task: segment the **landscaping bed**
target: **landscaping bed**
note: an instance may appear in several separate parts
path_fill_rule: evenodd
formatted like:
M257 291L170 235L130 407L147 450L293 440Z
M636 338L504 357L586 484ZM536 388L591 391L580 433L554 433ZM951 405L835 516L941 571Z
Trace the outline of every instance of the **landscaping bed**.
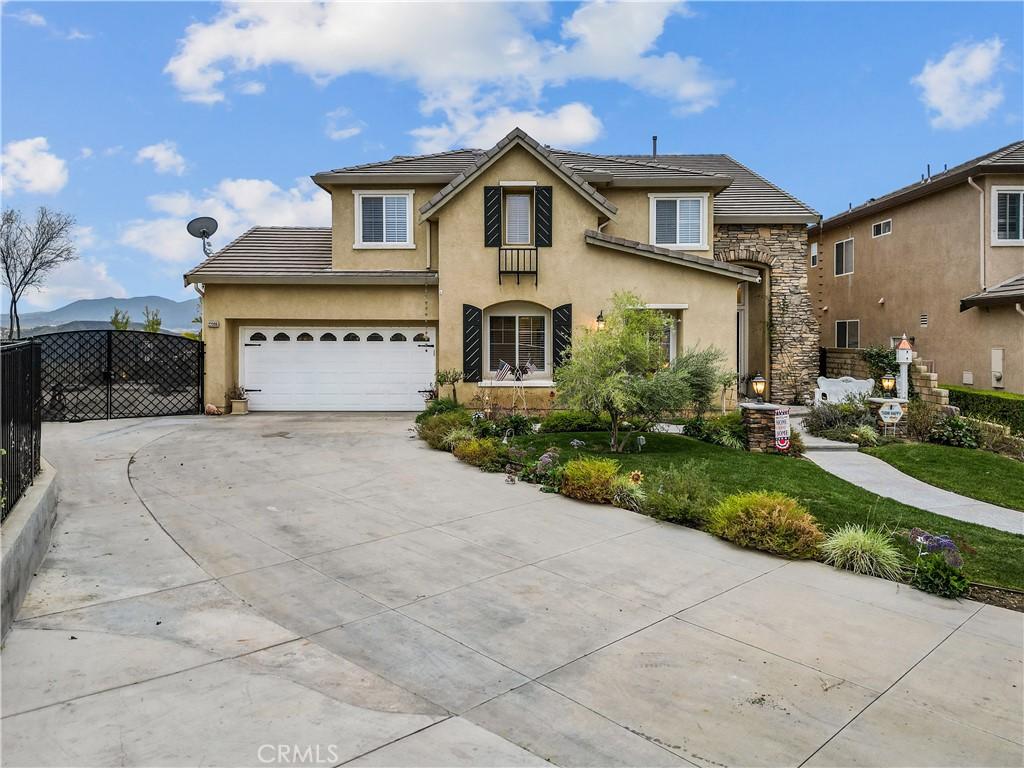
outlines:
M975 499L1008 508L1024 511L1024 464L994 453L957 447L920 443L893 443L862 449L867 453L885 461L906 474L934 486Z

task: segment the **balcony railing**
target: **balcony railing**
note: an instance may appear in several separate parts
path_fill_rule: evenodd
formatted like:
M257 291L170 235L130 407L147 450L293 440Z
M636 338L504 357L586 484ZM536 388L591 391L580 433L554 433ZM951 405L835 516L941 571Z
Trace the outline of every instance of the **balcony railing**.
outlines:
M502 284L502 275L515 275L517 285L523 275L534 277L535 286L538 282L538 249L534 247L503 247L498 249L498 274L499 284Z

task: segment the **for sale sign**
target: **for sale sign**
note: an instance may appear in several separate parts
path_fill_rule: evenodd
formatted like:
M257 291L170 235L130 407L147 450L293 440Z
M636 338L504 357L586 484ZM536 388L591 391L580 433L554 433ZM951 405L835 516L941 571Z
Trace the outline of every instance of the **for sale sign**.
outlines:
M879 410L879 414L884 424L896 424L902 419L904 412L900 404L894 401L891 401L884 404Z
M778 450L784 451L789 449L791 432L790 425L790 412L788 408L775 410L775 445Z

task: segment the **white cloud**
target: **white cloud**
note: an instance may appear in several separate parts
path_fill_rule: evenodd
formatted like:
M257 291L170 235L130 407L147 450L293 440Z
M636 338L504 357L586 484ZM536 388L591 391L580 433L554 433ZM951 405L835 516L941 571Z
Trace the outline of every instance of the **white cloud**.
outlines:
M141 148L136 154L135 162L140 163L146 161L151 161L157 173L173 173L179 176L183 174L186 168L185 158L177 151L176 143L166 140L161 142Z
M48 310L78 299L100 298L112 296L121 297L128 295L123 286L109 274L108 265L100 260L81 258L58 267L48 278L40 289L28 289L24 296L25 308L21 310Z
M589 106L575 101L548 113L537 110L514 110L507 107L500 107L480 118L471 115L458 125L444 125L420 128L413 131L419 149L424 152L440 151L456 143L477 147L490 147L507 134L511 127L518 126L542 143L568 148L586 144L599 137L603 124L593 113Z
M94 153L93 149L89 147L82 147L80 150L80 159L88 159L92 157Z
M327 121L326 134L330 139L338 141L349 139L361 133L366 124L362 120L354 121L350 119L352 111L344 107L340 107L326 114Z
M244 95L259 95L265 92L266 88L265 84L259 81L253 81L242 82L238 87L238 92Z
M10 14L14 18L22 22L31 26L44 27L48 24L44 16L38 13L29 9Z
M120 154L123 150L123 146L119 145L108 147L103 150L103 155L107 157L114 156Z
M954 130L963 128L985 120L1003 101L1003 87L995 81L1001 61L1003 44L998 36L975 44L962 43L955 45L937 62L928 60L919 74L910 81L922 89L921 99L931 113L930 122L933 127Z
M665 99L677 113L696 113L713 106L727 84L711 76L697 57L656 50L668 19L685 11L681 2L639 4L598 2L581 6L564 22L555 41L538 33L549 23L547 6L533 3L408 3L396 14L394 5L377 3L302 3L227 3L211 22L190 24L165 69L184 99L212 105L223 100L232 79L270 66L285 65L321 84L351 73L366 73L416 84L422 95L421 108L425 115L442 114L445 124L426 126L415 134L432 147L442 136L453 144L469 139L498 115L526 114L564 122L563 106L542 106L545 89L578 80L614 81Z
M0 160L0 188L6 194L11 194L20 189L30 193L47 194L55 194L65 187L68 180L67 166L64 160L49 151L48 141L44 136L10 142L5 145Z
M80 251L96 246L97 240L93 226L77 225L72 232L72 239L77 250Z
M186 191L150 196L147 200L157 217L128 222L119 239L121 244L141 250L162 261L178 264L197 263L203 258L199 241L189 235L184 227L191 218L201 215L213 216L220 224L213 243L216 248L222 247L250 227L256 225L301 226L330 226L330 196L317 187L307 178L297 180L295 186L285 190L269 180L251 179L224 179L213 188L196 195Z
M83 32L76 28L71 28L65 35L65 39L70 40L88 40L92 38L91 34Z

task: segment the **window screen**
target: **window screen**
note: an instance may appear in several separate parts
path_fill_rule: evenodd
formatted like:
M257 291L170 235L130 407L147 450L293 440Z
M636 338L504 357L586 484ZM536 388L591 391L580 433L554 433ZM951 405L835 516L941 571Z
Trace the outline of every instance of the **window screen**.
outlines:
M671 199L655 199L655 244L677 244L677 210L676 201Z
M407 208L408 198L404 196L389 196L384 198L385 204L385 241L391 243L405 243L407 239Z
M998 192L997 197L997 219L996 236L997 240L1019 240L1024 239L1024 233L1022 233L1022 207L1024 207L1024 192Z
M382 197L362 197L361 202L362 228L361 235L362 241L373 243L384 241L384 203Z
M518 340L518 365L524 367L531 363L537 370L543 370L545 366L545 318L541 316L520 316L518 320L519 335Z
M507 194L505 198L506 206L506 243L512 245L525 245L531 243L530 228L530 219L531 197L527 194Z
M701 242L701 200L690 198L678 200L678 244L696 244Z

